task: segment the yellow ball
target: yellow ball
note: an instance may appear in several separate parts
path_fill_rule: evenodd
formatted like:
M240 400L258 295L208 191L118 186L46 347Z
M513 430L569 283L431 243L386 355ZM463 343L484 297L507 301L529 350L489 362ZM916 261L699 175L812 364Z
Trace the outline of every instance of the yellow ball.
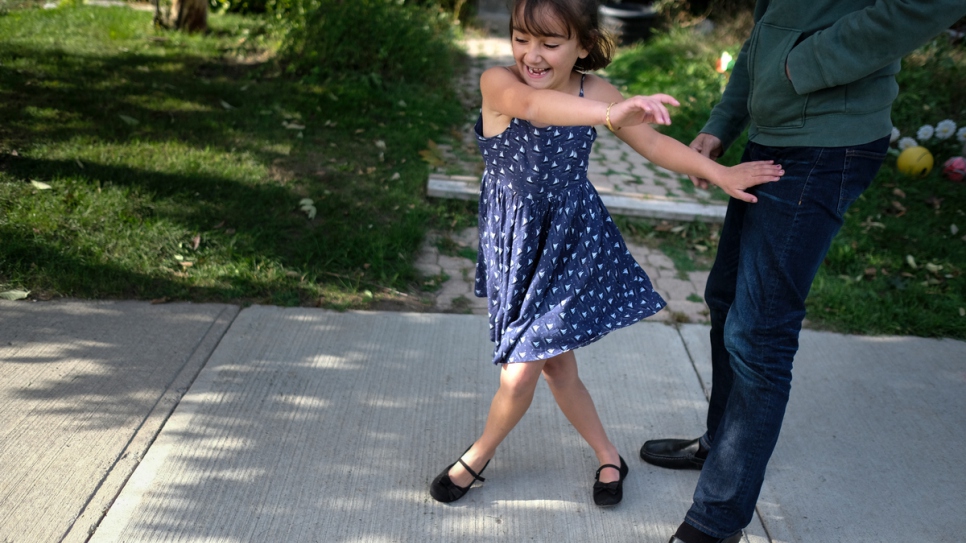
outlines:
M904 174L911 177L922 178L929 174L933 167L934 163L934 159L930 152L925 148L920 146L914 146L901 151L896 164L899 171Z

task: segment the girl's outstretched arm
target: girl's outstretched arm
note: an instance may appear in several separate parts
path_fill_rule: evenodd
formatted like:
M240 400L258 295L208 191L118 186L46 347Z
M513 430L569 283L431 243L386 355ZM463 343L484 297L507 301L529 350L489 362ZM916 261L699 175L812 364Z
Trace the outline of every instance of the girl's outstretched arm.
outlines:
M605 125L609 114L612 124L616 119L628 126L648 122L670 121L667 111L658 97L635 97L625 102L622 98L613 102L623 102L615 105L588 97L580 98L578 94L580 74L575 72L573 76L574 94L545 89L536 89L522 82L512 68L495 67L487 70L481 76L480 87L483 98L482 110L485 136L491 136L503 131L513 118L522 119L540 124L564 126Z
M611 121L615 129L615 134L648 160L664 168L696 178L706 180L718 186L730 196L751 203L757 202L757 198L745 190L756 185L779 180L784 172L780 166L770 161L749 162L730 167L725 167L674 139L659 133L647 124L637 124L630 126L622 126L624 112L619 103L611 109ZM619 91L609 83L595 76L590 85L585 85L586 96L599 100L619 101L623 99ZM656 124L670 124L669 117L648 122ZM631 115L632 121L637 120ZM663 97L667 95L654 95Z

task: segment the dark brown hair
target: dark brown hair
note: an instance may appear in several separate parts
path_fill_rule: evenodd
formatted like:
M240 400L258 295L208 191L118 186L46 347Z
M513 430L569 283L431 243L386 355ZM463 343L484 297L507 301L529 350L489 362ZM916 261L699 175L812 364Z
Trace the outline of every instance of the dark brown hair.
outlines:
M601 29L599 23L597 0L510 0L510 29L511 35L515 27L535 36L551 36L557 34L551 25L553 21L548 19L547 14L553 14L567 26L567 40L575 34L582 47L588 51L588 57L576 61L574 69L578 71L590 71L604 68L610 63L615 50L615 43L610 34Z

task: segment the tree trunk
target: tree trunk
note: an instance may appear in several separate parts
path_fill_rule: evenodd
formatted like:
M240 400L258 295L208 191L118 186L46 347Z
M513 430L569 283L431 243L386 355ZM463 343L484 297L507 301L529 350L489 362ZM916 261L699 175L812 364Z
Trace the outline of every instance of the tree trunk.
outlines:
M166 27L189 32L202 32L207 30L207 23L208 5L207 0L173 0L170 11L164 25Z

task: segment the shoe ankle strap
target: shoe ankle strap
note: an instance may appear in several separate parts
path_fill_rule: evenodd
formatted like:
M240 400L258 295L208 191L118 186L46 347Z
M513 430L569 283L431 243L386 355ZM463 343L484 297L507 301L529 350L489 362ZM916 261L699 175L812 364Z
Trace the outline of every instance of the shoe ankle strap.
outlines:
M485 483L485 479L478 474L465 462L461 458L457 460L474 478L474 480L478 480ZM480 471L482 472L487 466L489 462L488 461Z
M604 464L599 467L596 473L595 478L598 479L602 470L606 468L612 468L616 470L620 473L620 467L612 464Z

